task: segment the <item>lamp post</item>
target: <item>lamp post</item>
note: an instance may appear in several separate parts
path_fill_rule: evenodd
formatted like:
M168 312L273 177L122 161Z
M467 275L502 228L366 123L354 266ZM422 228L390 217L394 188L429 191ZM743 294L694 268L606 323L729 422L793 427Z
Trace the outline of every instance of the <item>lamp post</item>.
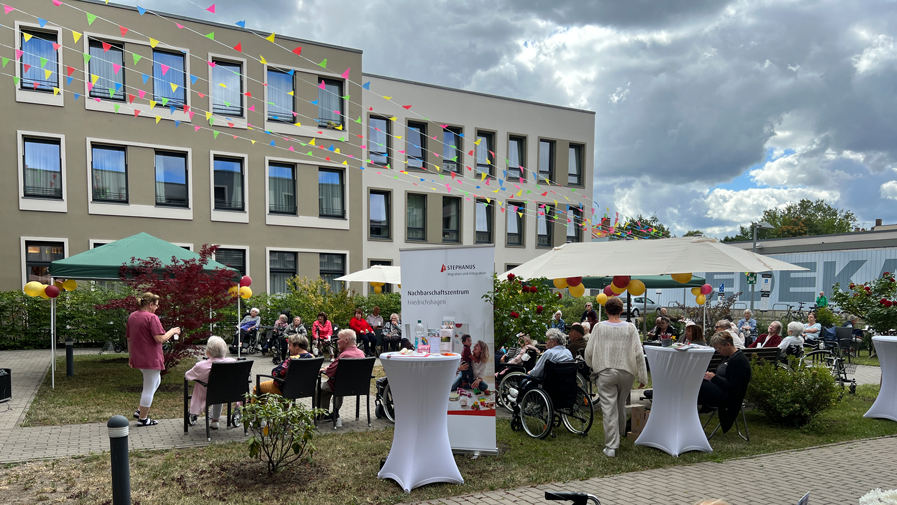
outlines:
M761 221L760 223L751 223L753 241L752 242L752 253L756 253L757 237L757 229L774 229L774 226L767 222ZM754 299L755 287L756 283L751 284L750 305L750 309L753 314L754 308Z

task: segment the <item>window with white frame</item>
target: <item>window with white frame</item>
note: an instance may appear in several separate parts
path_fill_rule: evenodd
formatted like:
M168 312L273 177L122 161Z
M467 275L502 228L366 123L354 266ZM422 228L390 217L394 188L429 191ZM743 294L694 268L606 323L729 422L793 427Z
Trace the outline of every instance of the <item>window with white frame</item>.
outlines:
M156 150L155 155L155 169L156 205L160 206L183 207L189 207L187 157L186 153L164 151Z
M91 175L92 201L100 202L128 203L129 199L128 184L127 155L127 148L120 146L93 144L91 150L92 171Z
M34 90L52 92L54 88L59 88L58 61L58 33L27 28L21 29L20 46L23 53L20 59L21 71L20 87L24 90Z
M246 249L240 249L218 248L215 253L215 261L238 271L241 276L246 275Z
M409 193L407 196L406 219L406 237L408 241L426 241L426 206L427 196L423 194L413 194Z
M493 227L494 207L488 201L481 199L476 199L475 226L475 242L479 244L493 243Z
M541 140L539 144L539 179L547 179L553 182L554 178L555 152L555 141Z
M275 251L269 251L269 294L285 293L289 292L288 281L297 275L297 252Z
M583 185L583 146L571 144L569 148L568 171L568 185L581 186Z
M30 282L34 281L46 284L50 284L50 274L49 269L51 262L65 258L65 244L60 242L25 241L25 252L26 282Z
M518 202L512 201L507 204L506 212L507 216L507 226L506 230L507 236L507 246L523 246L524 230L525 202Z
M212 69L211 93L212 97L212 112L219 115L243 117L242 63L213 59L215 65Z
M286 71L271 67L267 68L267 96L268 98L267 117L269 121L276 121L280 122L293 123L295 107L295 96L294 71Z
M321 278L330 285L331 293L338 293L345 289L343 281L338 281L335 279L346 274L346 256L342 254L319 253L319 274Z
M108 100L125 101L124 81L125 77L123 45L110 43L92 38L89 42L89 71L92 81L88 83L89 90L89 96ZM97 79L95 85L92 80L95 75Z
M390 132L390 126L389 122L386 118L371 116L369 119L369 127L368 146L369 158L372 164L382 166L390 165L389 154Z
M566 231L568 242L582 242L582 232L583 212L580 208L569 207L567 214L567 219L568 219Z
M23 157L24 177L24 184L23 193L25 198L62 199L63 193L61 146L60 140L30 137L25 137L23 141L24 149Z
M344 184L343 180L344 172L340 169L330 169L320 168L318 185L319 193L319 217L338 218L345 218Z
M269 208L270 213L274 214L297 215L296 189L296 165L280 163L269 163L268 172Z
M243 160L239 158L232 158L215 156L214 161L214 210L243 211L244 206L243 171L244 171Z

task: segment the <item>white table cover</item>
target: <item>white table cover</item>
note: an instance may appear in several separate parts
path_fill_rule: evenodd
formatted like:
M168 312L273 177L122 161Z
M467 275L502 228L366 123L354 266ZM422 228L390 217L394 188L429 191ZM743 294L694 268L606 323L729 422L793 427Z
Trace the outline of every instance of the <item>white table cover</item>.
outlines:
M889 336L874 336L872 340L880 362L881 376L881 388L879 394L871 408L863 416L869 418L882 418L897 421L897 337Z
M384 353L379 356L388 379L394 402L396 420L393 443L387 459L377 478L395 480L407 492L414 488L435 482L464 483L454 459L448 435L447 412L451 385L460 362L460 355L402 355L398 353Z
M685 452L694 450L712 452L712 448L702 427L697 410L697 398L703 376L710 362L714 352L713 348L679 350L648 345L645 350L650 368L654 393L651 411L646 424L635 444L657 448L675 456Z

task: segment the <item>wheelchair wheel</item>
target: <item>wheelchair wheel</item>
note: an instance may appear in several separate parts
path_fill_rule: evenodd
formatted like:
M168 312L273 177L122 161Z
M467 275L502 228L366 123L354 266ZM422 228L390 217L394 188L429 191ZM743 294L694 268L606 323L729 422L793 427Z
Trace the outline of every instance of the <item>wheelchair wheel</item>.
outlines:
M389 421L395 423L395 417L394 404L391 389L388 383L387 383L383 391L383 400L382 398L383 412L384 414Z
M242 423L242 406L237 406L234 410L232 416L232 425L235 427L240 427Z
M560 413L563 423L567 429L572 433L584 436L588 433L593 422L594 410L590 396L586 393L584 389L579 388L576 394L576 398L573 405L570 409L565 409Z
M591 390L591 385L588 379L581 374L582 373L577 372L576 375L577 387L587 392Z
M520 401L520 416L524 431L533 438L544 439L551 432L554 414L552 404L548 396L542 389L534 388L527 392Z
M514 409L510 401L510 394L509 390L512 388L519 390L521 380L526 377L526 374L519 372L511 372L504 376L499 384L496 396L496 402L502 407L510 411Z

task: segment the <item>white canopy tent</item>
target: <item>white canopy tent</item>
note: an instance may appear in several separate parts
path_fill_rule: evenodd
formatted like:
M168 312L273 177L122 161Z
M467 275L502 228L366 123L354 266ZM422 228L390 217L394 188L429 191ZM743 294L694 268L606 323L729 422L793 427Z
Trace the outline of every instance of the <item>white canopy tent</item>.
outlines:
M335 279L339 281L356 282L363 282L372 283L377 282L387 284L393 284L397 285L401 283L401 268L397 266L375 265L367 269L362 270L345 275Z

